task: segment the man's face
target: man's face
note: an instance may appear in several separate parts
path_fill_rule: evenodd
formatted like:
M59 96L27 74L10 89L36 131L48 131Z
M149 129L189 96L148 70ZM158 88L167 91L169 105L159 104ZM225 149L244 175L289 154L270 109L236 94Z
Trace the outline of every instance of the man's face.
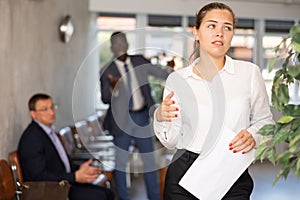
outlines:
M111 50L113 53L115 58L117 58L127 53L128 47L128 43L125 37L119 36L114 36L113 41L112 39Z
M35 106L35 110L30 111L30 114L33 119L47 126L51 126L55 121L56 117L55 109L55 105L53 103L52 99L48 99L44 100L39 100L37 101Z

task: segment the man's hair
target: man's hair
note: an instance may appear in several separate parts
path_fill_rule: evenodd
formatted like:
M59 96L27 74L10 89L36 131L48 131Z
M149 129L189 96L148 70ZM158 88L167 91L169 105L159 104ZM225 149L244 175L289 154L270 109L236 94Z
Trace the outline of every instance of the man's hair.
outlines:
M111 43L113 43L113 40L116 38L122 37L126 39L126 34L120 31L115 31L117 32L113 32L110 38Z
M49 95L41 93L39 93L34 95L30 98L30 99L28 103L28 106L30 111L34 111L36 108L36 102L40 100L44 100L51 99L51 97Z

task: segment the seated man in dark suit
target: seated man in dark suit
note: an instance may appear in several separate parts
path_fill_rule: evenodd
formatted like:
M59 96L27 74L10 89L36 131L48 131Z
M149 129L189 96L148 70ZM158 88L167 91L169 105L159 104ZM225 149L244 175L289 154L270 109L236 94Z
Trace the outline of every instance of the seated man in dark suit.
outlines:
M86 199L91 200L114 200L114 195L112 191L106 188L91 184L101 173L103 169L90 166L92 159L88 160L80 166L75 165L68 156L54 131L53 124L56 118L54 105L51 97L45 94L36 94L28 101L29 109L32 120L22 135L20 141L19 140L18 152L23 172L24 181L56 181L67 180L72 185L69 194L69 200L82 200Z

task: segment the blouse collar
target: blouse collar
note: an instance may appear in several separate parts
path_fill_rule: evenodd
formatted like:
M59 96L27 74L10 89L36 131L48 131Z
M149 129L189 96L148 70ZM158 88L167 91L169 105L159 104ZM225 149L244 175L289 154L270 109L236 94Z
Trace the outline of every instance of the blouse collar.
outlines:
M224 67L218 72L221 73L224 71L230 74L235 74L234 63L232 58L226 55L226 59ZM188 66L187 65L187 69L184 74L183 77L186 78L193 76L194 76L193 67L198 63L200 58L197 58L193 63Z

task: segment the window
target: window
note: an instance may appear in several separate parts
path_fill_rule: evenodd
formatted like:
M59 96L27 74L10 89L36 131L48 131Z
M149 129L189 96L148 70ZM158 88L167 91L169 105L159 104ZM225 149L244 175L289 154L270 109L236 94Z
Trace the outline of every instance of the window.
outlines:
M274 20L265 20L265 32L268 33L274 33L285 34L289 33L289 31L290 27L294 25L294 21L290 21Z
M254 20L250 19L238 19L235 25L235 30L234 37L233 37L230 49L228 53L232 58L253 62L255 43L254 24Z
M181 27L182 23L182 17L180 16L175 16L157 15L148 15L148 26L153 27Z
M111 34L115 31L122 31L126 32L127 37L129 45L129 50L131 49L135 49L136 44L135 41L135 34L134 30L136 30L136 20L135 15L125 14L119 14L101 13L97 19L98 29L99 30L98 35L99 48L100 60L100 67L101 67L108 62L112 58L112 54L110 50L110 38Z

